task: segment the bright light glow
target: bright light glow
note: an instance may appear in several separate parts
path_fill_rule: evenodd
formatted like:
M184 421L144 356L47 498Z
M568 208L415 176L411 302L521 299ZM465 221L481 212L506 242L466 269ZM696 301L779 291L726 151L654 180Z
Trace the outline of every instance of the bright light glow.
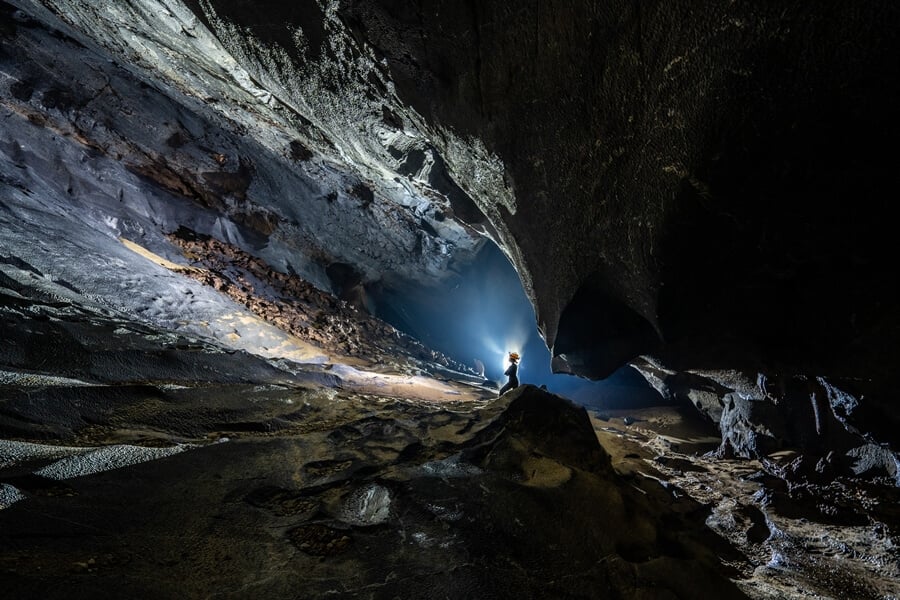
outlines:
M518 363L520 367L523 362L524 356L523 350L528 340L529 333L527 325L521 321L512 331L508 332L501 346L496 339L486 337L482 339L482 344L491 354L491 362L495 362L500 368L502 374L508 367L508 357L510 352L517 352L520 356Z
M440 294L429 293L385 295L380 298L383 307L390 308L389 314L397 318L397 326L465 364L483 365L485 378L501 386L508 380L504 373L509 365L508 354L515 351L520 354L518 377L521 384L546 385L548 390L586 405L599 406L601 400L632 406L636 400L658 402L658 394L634 371L624 372L600 383L566 375L556 375L551 372L551 356L537 328L533 309L523 290L517 274L503 253L494 244L485 244L476 262L462 272L454 286L443 288Z
M515 352L519 354L520 358L516 363L521 366L522 362L522 354L520 350L513 348L502 354L502 360L501 365L504 371L509 367L509 363L508 356L510 352Z

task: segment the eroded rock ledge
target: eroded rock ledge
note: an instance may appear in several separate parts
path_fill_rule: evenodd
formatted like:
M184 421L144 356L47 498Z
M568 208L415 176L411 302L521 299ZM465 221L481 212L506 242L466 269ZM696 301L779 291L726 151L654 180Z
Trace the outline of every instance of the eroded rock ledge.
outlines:
M838 476L862 476L890 486L900 486L900 455L896 450L898 442L894 411L885 400L891 394L876 382L861 380L833 380L824 377L780 376L734 371L698 371L687 373L668 371L645 360L634 364L664 397L697 410L719 429L722 438L718 456L761 459L770 474L797 483L811 480L826 482ZM769 456L782 452L792 453L794 458L788 466L770 461Z

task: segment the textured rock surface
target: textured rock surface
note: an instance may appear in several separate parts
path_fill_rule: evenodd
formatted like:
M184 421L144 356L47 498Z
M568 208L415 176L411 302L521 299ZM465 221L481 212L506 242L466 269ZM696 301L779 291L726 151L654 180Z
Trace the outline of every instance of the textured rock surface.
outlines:
M14 597L86 598L101 596L111 587L131 597L235 596L380 598L432 596L436 590L451 597L622 597L885 598L897 593L897 489L857 487L845 478L824 486L806 484L785 488L777 480L761 476L759 462L712 459L694 453L718 442L703 426L660 408L597 418L559 398L528 387L491 402L408 403L375 394L271 383L159 386L152 402L130 400L126 388L101 416L95 410L102 391L78 404L86 419L70 419L57 434L65 445L74 441L85 446L0 443L0 501L10 505L0 512L0 581ZM54 480L40 476L63 461L88 470L96 443L113 453L122 443L165 458Z
M41 462L16 460L0 472L2 483L23 491L27 498L0 512L0 538L6 550L0 559L0 573L6 592L18 597L93 598L111 586L131 597L190 597L214 594L306 598L335 597L354 598L428 597L436 590L451 597L590 597L599 594L627 597L744 598L717 562L722 554L738 561L741 555L704 527L704 509L689 499L676 500L654 481L632 482L615 474L584 410L530 386L488 404L427 406L342 394L332 398L314 391L271 386L264 390L236 386L189 409L199 447L160 460L51 483L26 472ZM111 422L128 423L131 434L158 427L172 397L153 408L121 407ZM239 419L263 417L277 406L293 407L288 428L263 434L241 427ZM222 413L234 394L245 397L243 415ZM213 443L225 428L231 428L230 440Z
M736 581L749 597L773 599L834 598L887 599L900 594L900 564L897 560L898 512L897 487L863 485L843 475L826 482L789 483L766 474L762 469L792 468L798 454L784 451L765 461L724 459L702 451L715 448L719 440L709 425L694 420L692 412L668 408L652 408L620 413L610 413L595 422L602 445L613 450L613 463L622 473L659 478L678 494L684 493L710 508L706 523L710 528L739 548L747 560L731 563L744 576Z
M893 485L900 485L898 474L897 432L891 411L877 411L878 403L861 403L858 395L866 394L867 382L847 380L830 382L827 378L787 377L767 377L761 373L753 377L746 373L717 371L688 373L668 371L643 359L635 365L664 397L682 405L691 405L718 427L722 440L717 452L720 456L764 459L783 450L801 454L788 469L763 459L763 466L772 474L792 480L807 478L827 480L836 476L866 475ZM860 406L868 406L868 414L860 410Z
M456 220L448 219L449 199L429 185L429 168L400 176L396 162L383 150L392 165L381 164L352 142L363 136L377 140L377 132L358 132L346 145L327 136L350 131L347 114L314 126L306 117L255 84L245 68L179 3L136 2L105 5L66 2L46 10L34 4L26 7L46 24L5 7L3 104L11 119L4 125L12 193L34 192L68 205L84 206L95 228L121 234L138 234L154 252L164 247L159 235L185 225L245 248L286 272L294 271L323 289L332 289L325 269L335 262L352 264L368 283L385 279L395 285L432 283L446 277L453 260L466 261L482 241ZM56 136L36 145L31 137L40 127ZM57 26L73 37L53 33L47 26ZM379 104L376 126L384 128ZM320 101L338 107L330 97Z
M424 346L421 342L370 316L366 312L316 288L299 277L276 272L265 263L232 246L206 236L200 236L182 227L168 237L191 260L191 267L177 269L189 277L218 290L246 307L266 322L343 359L355 357L374 365L379 357L388 358L393 366L406 362L406 371L414 370L416 363L442 366L453 369L459 378L469 374L473 381L482 381L474 370Z

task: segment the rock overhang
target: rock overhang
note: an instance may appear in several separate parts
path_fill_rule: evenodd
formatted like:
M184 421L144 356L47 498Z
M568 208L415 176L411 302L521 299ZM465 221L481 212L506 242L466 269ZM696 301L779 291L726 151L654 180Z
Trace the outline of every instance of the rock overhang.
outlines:
M353 264L369 284L387 278L394 285L433 284L446 278L453 259L464 262L483 244L481 237L453 216L453 204L437 187L448 186L432 158L413 173L401 173L407 155L424 148L423 136L411 125L384 117L390 110L362 85L350 89L320 90L327 75L311 72L290 82L304 86L302 98L269 82L280 96L262 87L185 5L136 2L103 8L89 3L20 3L21 7L66 34L39 52L38 32L24 38L10 75L34 87L12 110L48 113L51 127L74 130L74 138L100 156L125 165L141 181L129 183L136 189L143 184L191 200L222 219L205 230L263 255L270 263L299 272L326 290L331 284L324 271L333 262ZM79 102L65 106L47 101L54 91L70 89ZM347 101L342 112L334 97L342 92L360 101ZM79 62L90 64L87 82L79 82ZM21 26L38 24L23 14ZM388 149L402 148L399 161ZM318 112L307 107L316 99ZM381 86L375 78L365 85Z
M515 195L515 211L496 203L482 209L500 224L505 249L524 278L547 342L553 347L566 310L581 314L579 296L597 297L597 313L612 303L632 315L627 342L574 369L584 375L605 376L610 365L652 351L678 367L752 364L757 359L776 367L799 368L802 355L830 370L851 358L851 315L892 319L877 297L889 297L897 278L884 277L897 253L890 248L891 226L881 218L891 161L880 150L893 134L883 118L897 84L896 46L883 10L878 7L785 7L773 4L727 5L700 12L689 2L642 5L574 2L562 7L521 6L514 10L501 1L462 6L347 1L340 6L387 59L398 92L428 119L479 139L504 162L505 176ZM585 339L602 339L606 326L571 313L568 319L595 331ZM890 344L882 332L869 331L872 345Z

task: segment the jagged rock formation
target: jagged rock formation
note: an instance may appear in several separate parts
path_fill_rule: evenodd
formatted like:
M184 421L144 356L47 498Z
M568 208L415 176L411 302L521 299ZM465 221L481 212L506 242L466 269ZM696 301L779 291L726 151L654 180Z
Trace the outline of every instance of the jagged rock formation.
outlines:
M827 480L838 475L862 475L884 479L890 485L900 485L900 455L896 451L896 414L885 401L891 395L868 381L853 380L833 381L823 377L767 377L761 373L753 375L739 372L672 372L643 360L635 365L664 397L694 407L718 427L722 437L718 455L763 459L773 453L788 450L802 452L790 469L773 468L773 472L793 480L808 478Z
M425 346L420 342L353 306L317 288L299 277L276 272L263 262L236 248L207 236L201 236L183 227L168 236L193 264L189 267L175 269L191 278L222 292L247 308L262 319L299 338L343 358L357 357L377 368L379 360L388 361L395 367L398 360L407 359L407 370L415 369L416 364L437 365L451 369L459 376L467 374L474 378L478 375L473 369Z
M659 408L600 415L594 421L601 443L611 451L617 471L639 477L656 477L678 493L685 493L711 509L706 522L711 529L742 550L745 561L723 560L744 574L735 581L752 598L890 598L900 592L900 569L892 539L900 528L898 505L900 487L863 485L853 476L839 475L820 479L799 478L792 471L801 459L795 451L783 450L763 459L729 459L708 450L720 444L714 428L692 418L696 413ZM783 469L784 479L768 474Z

